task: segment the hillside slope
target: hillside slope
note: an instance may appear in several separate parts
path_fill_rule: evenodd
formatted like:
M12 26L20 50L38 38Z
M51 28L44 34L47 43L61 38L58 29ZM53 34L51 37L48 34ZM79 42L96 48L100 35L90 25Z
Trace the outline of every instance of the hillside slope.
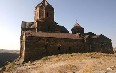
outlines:
M110 54L94 53L88 53L80 54L82 53L75 54L75 53L73 54L69 54L57 55L53 56L45 57L40 60L37 60L33 62L29 62L24 64L15 65L15 66L11 68L13 69L6 70L3 72L14 73L115 73L116 71L116 54L110 55Z
M7 61L11 61L10 62L14 60L19 57L19 51L17 50L8 50L0 49L0 67L2 67Z

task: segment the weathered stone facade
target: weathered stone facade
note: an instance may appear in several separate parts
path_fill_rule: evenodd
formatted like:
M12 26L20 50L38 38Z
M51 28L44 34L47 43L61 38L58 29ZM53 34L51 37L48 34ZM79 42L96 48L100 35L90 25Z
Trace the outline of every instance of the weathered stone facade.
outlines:
M85 33L84 32L84 28L82 27L76 22L75 26L71 29L72 33L68 33L70 32L63 26L57 25L59 24L54 21L54 8L45 0L42 1L42 2L35 7L35 11L34 22L28 22L22 21L21 30L21 39L20 37L21 42L20 57L25 61L34 60L38 58L42 58L42 57L51 55L67 53L76 53L81 52L79 53L92 52L96 52L109 53L113 53L113 49L111 39L110 39L105 36L101 34L102 35L97 35L91 32Z

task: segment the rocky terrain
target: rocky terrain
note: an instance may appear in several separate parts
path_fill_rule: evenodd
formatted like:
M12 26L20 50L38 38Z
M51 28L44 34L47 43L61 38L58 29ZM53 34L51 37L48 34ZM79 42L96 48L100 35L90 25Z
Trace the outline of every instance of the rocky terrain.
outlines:
M8 50L0 49L0 67L2 67L5 63L9 61L9 62L13 61L17 58L19 57L19 51L17 50Z
M20 62L16 61L7 65L3 68L3 72L1 70L1 73L112 73L116 73L116 54L111 54L95 53L76 53L78 54L72 53L74 54L69 54L57 55L45 57L40 60L37 60L33 62L31 62L20 64Z

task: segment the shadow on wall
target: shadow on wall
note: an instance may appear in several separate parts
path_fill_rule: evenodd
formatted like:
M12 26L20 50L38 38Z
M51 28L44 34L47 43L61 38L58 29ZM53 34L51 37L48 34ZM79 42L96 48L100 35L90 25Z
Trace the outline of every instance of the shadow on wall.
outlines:
M19 57L19 54L17 53L0 53L0 69L8 60L10 62L15 60L15 59Z

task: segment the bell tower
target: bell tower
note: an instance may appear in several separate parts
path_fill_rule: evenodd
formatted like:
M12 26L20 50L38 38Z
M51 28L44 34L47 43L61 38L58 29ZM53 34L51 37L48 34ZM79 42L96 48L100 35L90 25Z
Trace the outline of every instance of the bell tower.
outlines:
M48 0L42 0L42 2L38 4L35 8L34 12L35 14L34 18L35 30L37 32L41 30L43 31L44 30L48 31L45 29L50 28L49 27L47 23L52 24L54 23L54 7L53 9L52 5L51 5L46 1ZM45 27L46 27L47 28L45 28Z
M54 9L46 0L42 0L42 2L38 4L35 8L34 14L35 12L34 21L36 22L40 20L41 22L41 20L45 20L54 21Z
M35 7L34 14L35 12L34 21L34 27L35 25L34 30L36 32L41 32L56 33L69 33L69 31L63 26L57 25L58 23L54 21L54 7L53 9L52 5L51 5L46 1L48 0L43 0Z

